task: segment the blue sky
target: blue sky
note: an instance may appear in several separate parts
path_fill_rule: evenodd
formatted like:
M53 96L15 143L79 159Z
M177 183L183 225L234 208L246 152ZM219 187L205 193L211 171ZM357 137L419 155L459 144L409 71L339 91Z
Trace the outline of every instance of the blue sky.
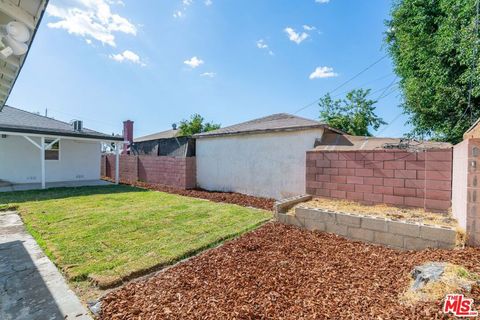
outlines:
M47 107L49 115L61 120L82 119L87 127L108 133L121 133L123 119L135 120L135 136L169 129L172 124L197 113L224 126L279 112L293 113L346 81L386 53L383 43L384 23L390 12L391 2L383 0L301 0L295 1L277 0L51 0L26 62L7 104L31 111L44 113ZM377 113L388 122L397 119L394 123L379 129L380 136L399 136L408 131L400 107L401 98L395 85L386 91L381 89L396 82L391 61L388 57L334 93L334 97L358 87L371 88L374 92L370 97L375 99L384 95L377 105ZM313 119L318 118L319 108L315 103L296 114Z

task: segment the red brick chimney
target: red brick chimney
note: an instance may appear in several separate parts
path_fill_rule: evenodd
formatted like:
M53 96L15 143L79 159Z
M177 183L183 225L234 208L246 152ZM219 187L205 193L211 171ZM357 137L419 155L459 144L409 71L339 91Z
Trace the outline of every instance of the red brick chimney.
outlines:
M128 154L130 150L130 146L133 142L133 126L134 122L130 120L127 120L123 122L124 127L123 130L123 135L125 143L125 146L123 150L122 154Z

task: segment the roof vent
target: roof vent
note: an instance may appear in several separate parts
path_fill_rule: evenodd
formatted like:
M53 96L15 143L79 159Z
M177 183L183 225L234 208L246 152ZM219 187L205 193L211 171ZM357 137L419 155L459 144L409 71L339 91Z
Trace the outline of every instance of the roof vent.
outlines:
M172 129L175 130L177 129L177 124L175 123L172 124Z
M72 123L74 131L79 132L81 132L83 128L83 122L80 120L73 120Z

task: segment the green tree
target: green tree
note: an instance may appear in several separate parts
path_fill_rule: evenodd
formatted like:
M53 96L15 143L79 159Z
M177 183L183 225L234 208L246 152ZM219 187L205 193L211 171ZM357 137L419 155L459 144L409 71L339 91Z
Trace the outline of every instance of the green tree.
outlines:
M190 118L190 120L182 120L179 125L180 134L184 136L190 136L199 133L211 131L221 128L220 124L215 124L211 122L204 123L204 119L201 115L197 114L193 114Z
M480 117L480 81L478 55L474 55L478 37L475 26L476 8L476 0L395 0L390 20L386 22L389 31L385 35L390 55L393 59L404 97L403 107L413 126L412 136L421 137L425 136L454 143L461 141L462 135L475 119ZM472 84L471 107L468 106L470 83Z
M369 129L371 126L375 131L382 125L386 123L374 113L375 108L374 105L377 101L367 99L367 97L370 93L370 89L365 90L361 89L349 91L344 99L333 100L331 96L328 94L321 98L319 103L320 109L320 119L332 127L339 129L352 135L367 136L371 136Z

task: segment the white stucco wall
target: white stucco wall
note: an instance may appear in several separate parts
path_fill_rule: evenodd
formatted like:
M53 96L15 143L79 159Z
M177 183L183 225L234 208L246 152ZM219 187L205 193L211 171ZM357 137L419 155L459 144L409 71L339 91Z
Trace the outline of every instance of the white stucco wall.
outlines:
M452 194L452 216L458 220L460 226L466 231L467 219L467 196L468 174L468 159L469 147L468 149L469 140L465 140L454 146L453 157Z
M252 195L280 199L305 193L306 151L312 149L316 138L322 138L323 128L298 131L228 136L196 139L197 185L207 190L230 191Z
M60 160L46 160L46 182L91 180L100 179L100 163L101 151L100 142L88 142L63 139L60 142ZM7 138L0 138L0 179L14 183L41 183L41 173L40 150L24 138L19 136L14 136L8 135ZM40 144L40 138L34 138L33 140Z

